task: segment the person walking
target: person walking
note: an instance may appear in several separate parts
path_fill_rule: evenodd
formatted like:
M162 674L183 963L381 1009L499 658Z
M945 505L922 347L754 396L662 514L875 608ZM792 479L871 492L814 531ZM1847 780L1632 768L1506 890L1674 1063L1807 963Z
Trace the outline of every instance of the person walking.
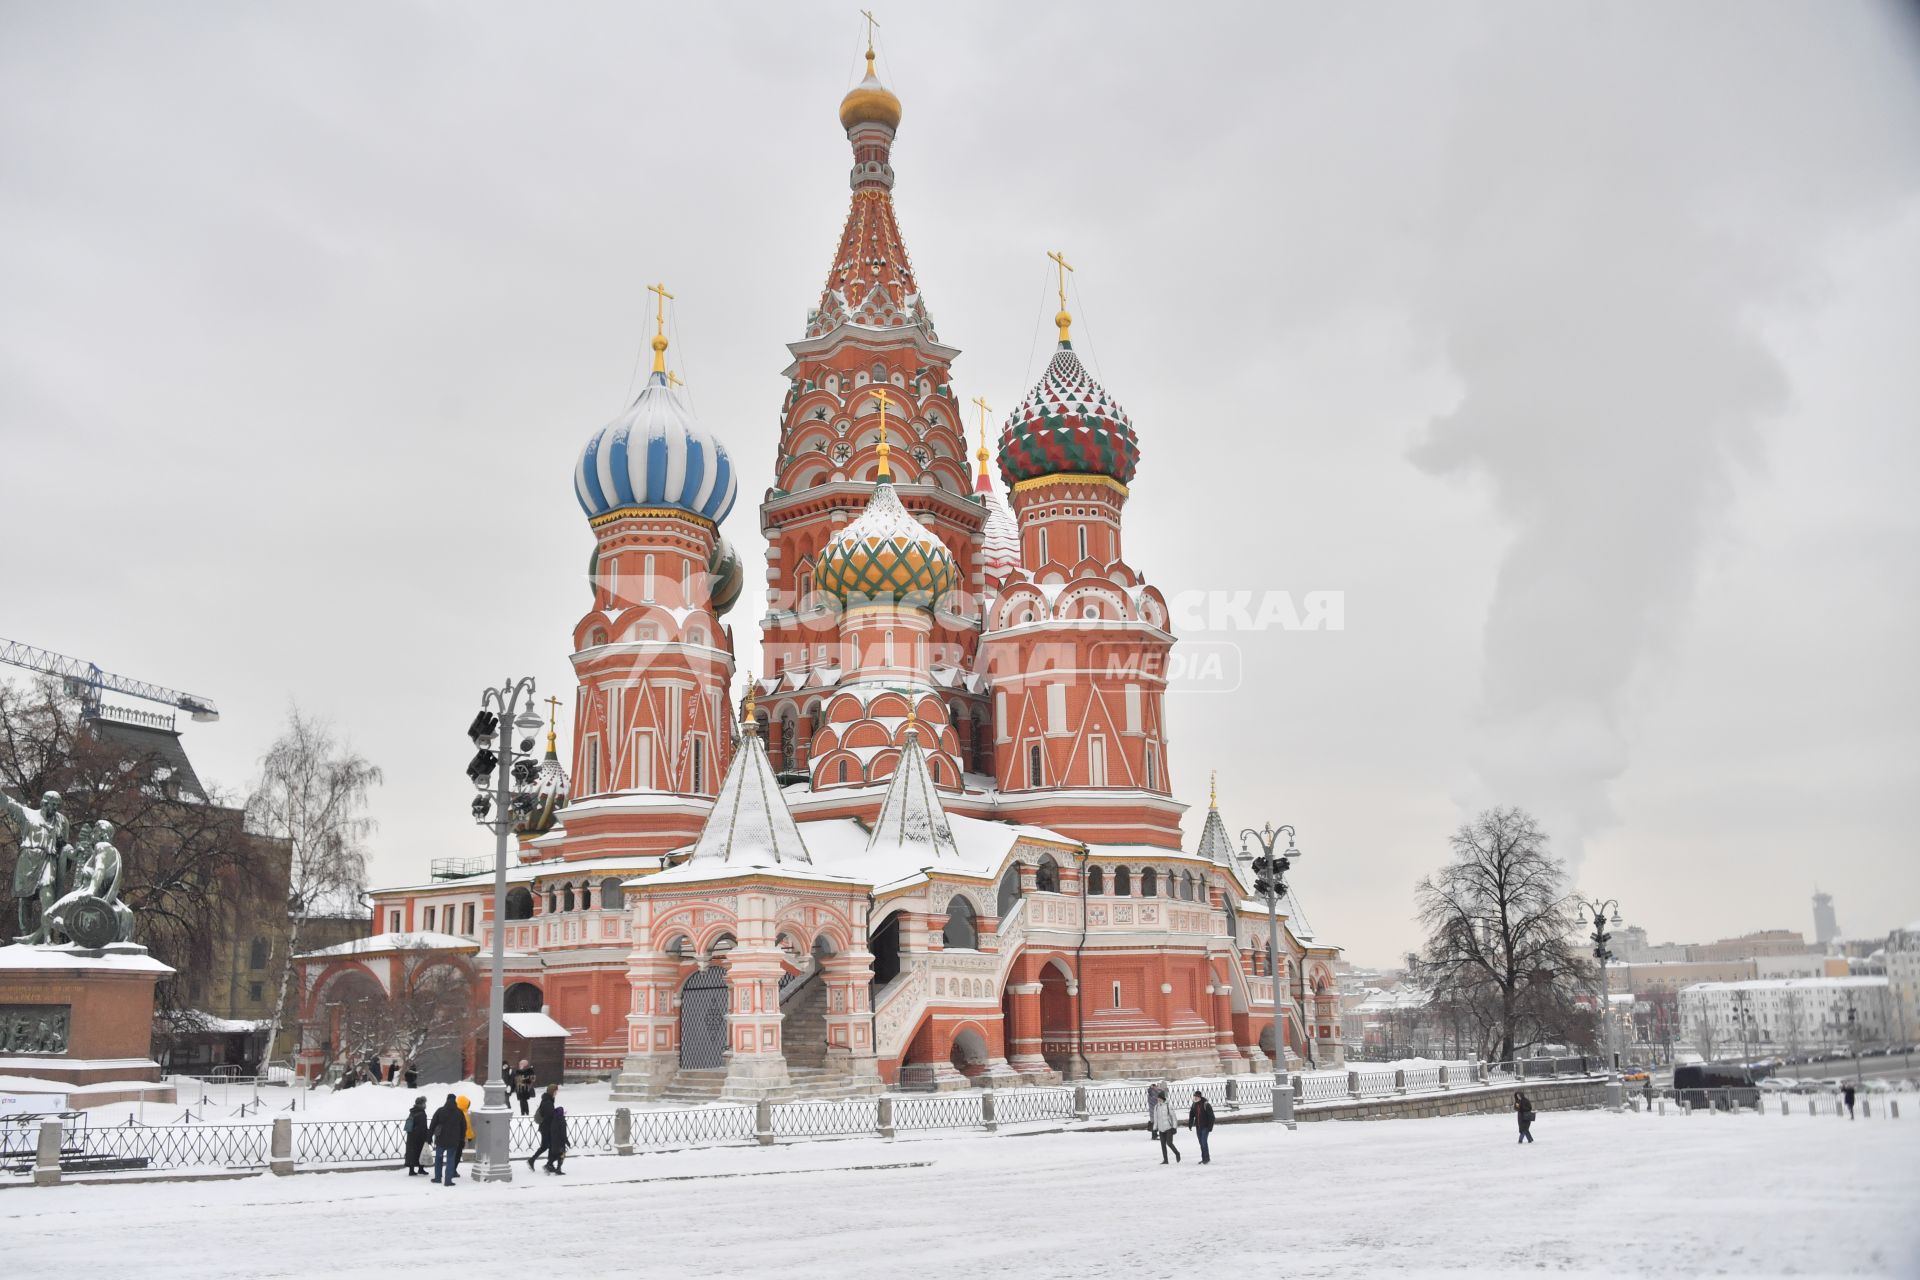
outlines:
M1517 1143L1531 1143L1535 1141L1531 1132L1531 1128L1535 1114L1532 1104L1523 1092L1516 1092L1514 1096L1514 1105L1519 1131Z
M1849 1119L1853 1119L1855 1115L1856 1090L1855 1086L1850 1084L1843 1084L1842 1095Z
M431 1125L426 1109L425 1095L417 1095L405 1120L405 1163L408 1176L423 1175L428 1171L420 1164L423 1149L431 1134Z
M550 1150L552 1138L552 1119L558 1107L557 1098L557 1084L550 1083L543 1094L536 1112L536 1121L540 1139L540 1145L528 1160L529 1170L533 1168L537 1159Z
M434 1144L435 1160L433 1179L436 1184L451 1186L456 1176L456 1171L466 1141L467 1127L466 1113L458 1104L457 1094L449 1093L444 1104L434 1114L430 1123L430 1132Z
M1156 1085L1150 1087L1150 1128L1160 1145L1163 1166L1168 1163L1167 1156L1171 1152L1175 1162L1181 1161L1182 1157L1174 1141L1177 1131L1177 1123L1168 1101L1168 1096L1164 1087Z
M1215 1122L1214 1109L1201 1091L1196 1090L1189 1108L1188 1125L1196 1137L1201 1153L1201 1164L1210 1163L1209 1138Z
M406 1064L403 1075L405 1086L409 1091L418 1088L418 1068L416 1063L410 1060Z
M385 1083L390 1087L398 1084L400 1072L400 1064L397 1056L388 1063L385 1076Z
M520 1063L515 1082L515 1091L520 1107L520 1113L523 1117L529 1115L529 1107L535 1088L535 1073L529 1061L523 1059Z
M564 1174L563 1162L568 1148L568 1135L565 1108L560 1106L555 1106L548 1124L547 1143L550 1148L550 1156L545 1168L549 1174Z

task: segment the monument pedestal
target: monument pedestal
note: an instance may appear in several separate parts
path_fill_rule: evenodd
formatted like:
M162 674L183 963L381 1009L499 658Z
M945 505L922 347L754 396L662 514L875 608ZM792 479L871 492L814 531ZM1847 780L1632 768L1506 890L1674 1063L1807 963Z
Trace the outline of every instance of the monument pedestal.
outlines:
M174 971L134 944L111 944L103 948L0 946L0 1075L65 1085L70 1108L141 1098L153 1101L172 1101L172 1088L159 1085L163 1071L150 1056L155 985Z

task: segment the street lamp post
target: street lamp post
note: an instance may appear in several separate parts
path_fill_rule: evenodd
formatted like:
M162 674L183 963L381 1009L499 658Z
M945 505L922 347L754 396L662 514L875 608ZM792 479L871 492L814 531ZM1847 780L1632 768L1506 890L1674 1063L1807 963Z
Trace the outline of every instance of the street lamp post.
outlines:
M483 1068L484 1094L481 1107L473 1113L477 1159L472 1175L477 1182L512 1181L509 1141L511 1120L506 1081L497 1075L504 1056L504 931L508 840L519 817L533 810L538 773L533 734L543 723L531 709L536 684L530 676L484 690L481 709L467 732L477 751L466 772L478 791L470 809L475 820L495 834L495 864L491 942L487 1061ZM515 748L516 729L525 735Z
M1267 939L1267 970L1273 986L1274 1072L1274 1108L1277 1119L1283 1110L1291 1128L1292 1097L1285 1070L1284 1025L1282 1017L1282 975L1278 962L1277 906L1287 891L1285 877L1293 859L1302 855L1294 843L1296 832L1290 824L1275 825L1268 823L1258 830L1246 829L1241 833L1243 854L1247 852L1249 840L1259 842L1262 852L1252 860L1256 891L1265 900L1269 915L1269 931ZM1281 833L1287 837L1286 848L1275 851Z
M1862 1084L1859 1046L1857 1033L1856 1014L1855 1007L1850 997L1847 1012L1847 1027L1848 1037L1856 1071L1856 1088Z
M1623 1104L1623 1092L1614 1045L1614 1026L1607 975L1607 966L1613 955L1608 945L1612 936L1607 927L1609 923L1617 926L1621 923L1617 900L1581 899L1581 906L1593 916L1592 953L1599 966L1599 1005L1607 1063L1606 1106L1617 1111Z

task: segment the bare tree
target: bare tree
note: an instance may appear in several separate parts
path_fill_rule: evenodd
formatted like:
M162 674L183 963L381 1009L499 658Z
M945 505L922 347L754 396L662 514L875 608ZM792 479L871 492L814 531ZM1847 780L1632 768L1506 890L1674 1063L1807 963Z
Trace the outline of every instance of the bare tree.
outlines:
M1597 1037L1597 1013L1579 1007L1577 997L1592 981L1574 940L1577 924L1566 897L1564 866L1547 849L1547 836L1531 815L1517 808L1493 808L1481 813L1451 836L1451 862L1415 887L1420 920L1429 933L1420 970L1440 1000L1456 1007L1475 1028L1481 1051L1502 1061L1513 1057L1516 1050L1550 1040L1591 1044Z
M366 887L366 840L376 825L366 811L371 790L382 782L382 771L335 738L328 723L306 716L296 707L290 711L287 727L261 760L261 776L247 805L248 821L255 832L286 841L290 849L289 934L267 1040L270 1056L280 1033L304 926L319 904L358 902Z
M398 1053L404 1061L417 1061L446 1050L461 1049L473 1040L484 1020L482 1009L475 1004L473 981L469 975L451 964L415 959L403 966L401 987L392 995L389 1006L389 1050ZM480 1064L483 1070L489 1070L492 1064Z

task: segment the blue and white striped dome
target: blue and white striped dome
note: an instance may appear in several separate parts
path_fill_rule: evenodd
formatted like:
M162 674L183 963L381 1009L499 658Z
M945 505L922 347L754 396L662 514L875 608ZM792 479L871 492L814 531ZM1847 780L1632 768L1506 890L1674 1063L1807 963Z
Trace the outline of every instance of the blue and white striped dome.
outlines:
M594 434L584 448L575 473L575 495L590 520L629 507L663 507L681 510L718 524L729 514L737 496L737 479L726 448L697 425L683 394L656 371L628 410Z

